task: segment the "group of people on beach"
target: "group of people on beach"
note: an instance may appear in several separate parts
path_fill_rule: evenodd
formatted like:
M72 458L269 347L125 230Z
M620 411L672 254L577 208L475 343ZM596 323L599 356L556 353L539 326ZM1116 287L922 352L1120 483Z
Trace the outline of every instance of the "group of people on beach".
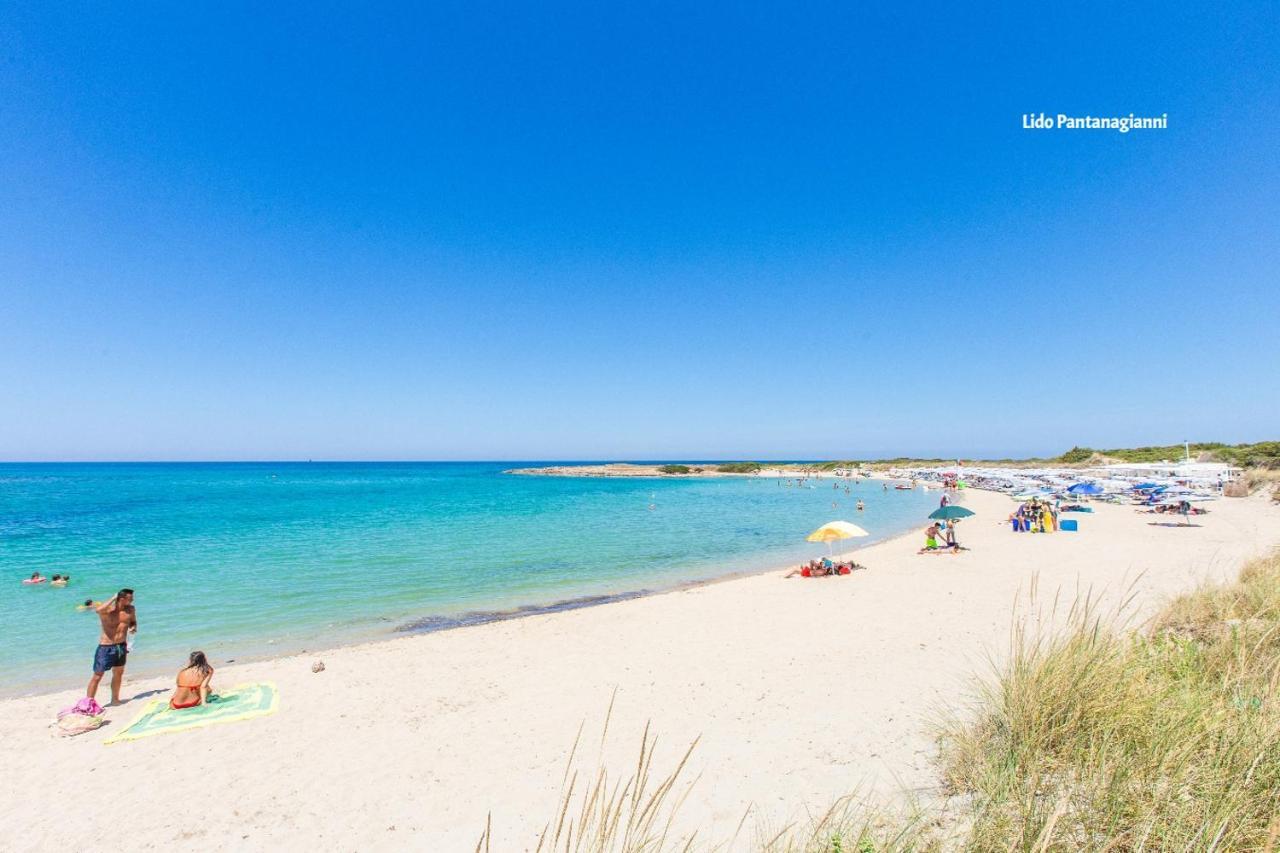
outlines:
M94 700L101 681L107 672L111 672L111 705L119 704L121 687L128 655L132 647L131 639L138 631L137 611L134 605L134 590L126 587L104 602L87 599L79 610L96 612L100 620L100 635L93 661L93 672L86 688L86 697ZM195 707L209 702L211 698L211 682L214 672L203 651L192 651L189 656L187 664L178 672L174 691L170 699L170 708L177 710Z
M788 578L796 576L807 577L822 577L851 574L855 570L866 568L852 561L846 561L836 562L829 558L815 559L787 573L783 578Z
M921 554L948 551L957 555L963 548L956 539L956 527L959 521L953 518L952 520L934 522L925 529L925 545L917 553Z
M1023 532L1046 533L1056 531L1059 527L1059 520L1060 504L1033 498L1021 504L1007 519L1014 532Z
M1176 502L1169 502L1156 504L1148 508L1136 510L1143 513L1174 515L1180 515L1182 519L1181 524L1189 524L1189 517L1193 515L1202 515L1208 513L1207 509L1193 506L1190 501L1184 499Z

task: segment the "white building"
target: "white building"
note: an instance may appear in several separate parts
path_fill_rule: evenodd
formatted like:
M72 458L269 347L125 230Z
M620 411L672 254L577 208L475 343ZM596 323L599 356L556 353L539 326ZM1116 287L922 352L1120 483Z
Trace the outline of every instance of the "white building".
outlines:
M1241 469L1224 463L1178 462L1163 461L1152 463L1119 463L1107 465L1093 470L1104 476L1129 479L1138 478L1160 478L1210 484L1230 482L1240 475Z

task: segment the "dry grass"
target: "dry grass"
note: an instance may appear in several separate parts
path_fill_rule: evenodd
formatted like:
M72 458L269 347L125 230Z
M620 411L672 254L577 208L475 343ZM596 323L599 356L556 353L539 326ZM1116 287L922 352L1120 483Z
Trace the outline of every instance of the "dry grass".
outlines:
M1280 721L1280 558L1251 563L1234 585L1203 588L1170 604L1149 634L1125 633L1083 608L1068 633L1046 640L1021 636L1000 678L984 687L977 721L951 730L945 741L944 778L955 791L969 796L973 813L967 849L1064 850L1264 850L1280 829Z
M1016 629L1012 655L991 680L982 683L975 713L944 731L941 773L951 796L948 803L902 813L876 812L853 798L842 800L809 824L788 826L767 835L738 833L728 839L702 839L672 830L693 783L682 782L693 746L665 773L654 772L655 739L646 727L636 764L625 778L614 780L603 768L581 778L574 769L575 741L558 808L534 848L549 853L628 853L644 851L753 849L773 853L870 853L874 851L1070 851L1259 850L1280 853L1280 554L1247 565L1236 583L1204 587L1172 602L1145 633L1121 629L1118 614L1099 614L1088 599L1074 606L1064 630L1043 636ZM488 851L492 834L487 829L476 851Z
M1261 491L1270 491L1273 500L1280 500L1280 470L1272 468L1264 468L1254 467L1243 470L1235 482L1229 485L1236 487L1231 491L1242 493L1228 495L1233 497L1246 496Z
M636 764L626 777L614 778L599 757L594 771L583 773L577 762L583 731L581 725L567 759L555 815L542 830L533 849L538 853L655 853L659 851L694 849L695 836L681 837L673 831L673 822L694 783L682 783L682 776L696 744L690 744L673 768L659 776L655 770L657 739L647 724L641 738ZM476 847L477 853L489 853L494 842L491 820L486 826ZM616 691L605 716L600 743L600 752L603 757ZM497 844L499 850L511 849L510 845ZM517 849L527 849L522 843Z

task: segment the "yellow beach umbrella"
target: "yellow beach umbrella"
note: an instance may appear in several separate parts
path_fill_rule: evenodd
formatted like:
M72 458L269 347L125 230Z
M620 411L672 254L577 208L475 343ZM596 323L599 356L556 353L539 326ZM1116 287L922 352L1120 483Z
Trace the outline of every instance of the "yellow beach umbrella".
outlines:
M835 541L868 536L869 533L857 525L844 521L834 521L826 524L814 531L806 537L807 541L814 542L825 542L829 544Z

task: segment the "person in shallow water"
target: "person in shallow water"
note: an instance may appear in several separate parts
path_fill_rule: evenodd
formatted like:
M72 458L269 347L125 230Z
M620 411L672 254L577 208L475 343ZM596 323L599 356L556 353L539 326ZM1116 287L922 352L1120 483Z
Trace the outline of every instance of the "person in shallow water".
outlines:
M136 633L138 625L136 611L133 605L133 590L126 587L106 602L86 601L86 609L91 609L98 614L101 624L99 644L95 652L92 675L86 690L87 698L94 698L101 679L107 670L112 671L111 688L111 704L118 704L127 655L127 641L129 632Z
M169 704L171 709L177 710L199 706L208 702L211 689L210 685L214 670L209 664L203 651L192 651L187 665L177 673L175 690Z

